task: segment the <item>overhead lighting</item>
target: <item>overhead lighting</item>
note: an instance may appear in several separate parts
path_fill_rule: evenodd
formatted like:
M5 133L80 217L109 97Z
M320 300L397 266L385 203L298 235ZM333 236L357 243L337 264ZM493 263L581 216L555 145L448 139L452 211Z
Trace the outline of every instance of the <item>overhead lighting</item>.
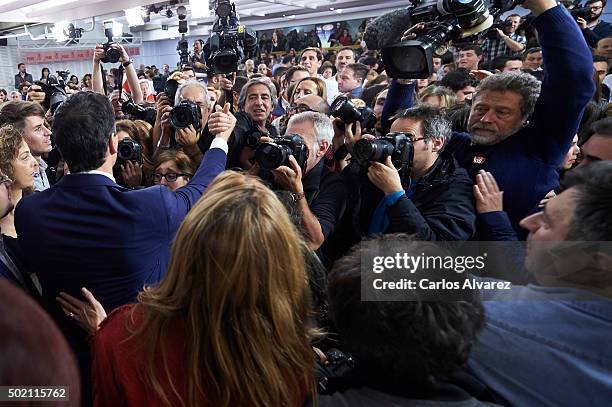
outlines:
M291 19L295 19L295 15L290 15L289 18Z
M70 23L66 21L60 21L54 25L51 31L52 31L53 36L57 42L63 42L68 41L69 37L67 33Z
M117 21L113 21L112 31L114 37L121 37L123 33L123 24Z
M337 13L339 14L342 13L343 10L341 9L337 9L336 12Z
M124 10L126 19L130 27L135 26L139 26L144 25L144 21L142 13L142 9L139 7L135 7L128 9Z
M185 19L187 15L187 9L183 6L179 6L176 11L177 15L178 16L180 20Z
M32 6L31 7L32 10L43 10L60 6L78 1L79 0L48 0L43 2L42 2Z
M329 9L330 11L334 11L335 8L334 7L330 7Z
M191 18L193 19L202 18L206 18L210 17L209 2L200 0L189 0L190 7L191 11Z

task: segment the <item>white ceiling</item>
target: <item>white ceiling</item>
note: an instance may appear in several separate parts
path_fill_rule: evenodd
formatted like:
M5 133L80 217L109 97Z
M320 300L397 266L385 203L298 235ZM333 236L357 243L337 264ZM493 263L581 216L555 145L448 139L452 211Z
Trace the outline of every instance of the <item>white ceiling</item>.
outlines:
M152 0L0 0L0 23L0 29L5 29L18 23L54 23L60 21L74 21L94 17L106 19L113 18L126 24L123 9L141 6L158 5L169 7L174 11L182 3L189 9L189 0L156 1ZM409 1L403 0L394 0L373 2L372 0L235 0L236 8L243 24L249 23L258 25L265 22L283 22L287 25L293 25L290 20L302 20L308 18L328 17L337 15L337 20L345 20L348 14L368 12L372 15L376 15L378 10L409 5ZM165 15L151 14L151 20L150 25L178 25L176 16L169 19ZM214 16L207 19L199 19L196 23L210 25ZM191 26L195 21L190 21Z

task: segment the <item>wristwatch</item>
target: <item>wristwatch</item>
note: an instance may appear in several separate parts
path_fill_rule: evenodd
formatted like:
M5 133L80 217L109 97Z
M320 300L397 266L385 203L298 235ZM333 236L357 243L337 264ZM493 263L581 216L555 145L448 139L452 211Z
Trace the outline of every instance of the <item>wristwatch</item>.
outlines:
M122 63L122 65L125 69L126 68L131 64L132 64L132 61L131 59L127 61Z
M291 195L295 203L305 198L305 196L304 192L299 192L301 193L292 193Z

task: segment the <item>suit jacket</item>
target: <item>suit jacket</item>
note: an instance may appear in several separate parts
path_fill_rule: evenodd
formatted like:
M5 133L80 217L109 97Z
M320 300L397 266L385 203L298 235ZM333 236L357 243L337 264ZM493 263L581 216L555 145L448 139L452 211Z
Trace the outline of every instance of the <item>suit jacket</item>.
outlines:
M85 337L62 312L55 298L61 290L80 298L80 287L88 287L109 313L115 307L135 301L138 292L146 285L155 284L163 278L169 258L170 245L181 222L212 180L226 168L226 154L221 148L212 148L206 154L198 170L188 185L173 192L161 185L139 190L130 190L118 185L105 176L93 174L79 174L67 175L49 189L21 200L16 209L15 224L23 252L27 254L26 265L30 271L38 274L49 310L74 346L73 338L83 346Z
M28 82L33 85L34 81L32 75L28 73L27 72L23 78L18 74L20 73L16 74L14 78L15 78L14 85L16 90L20 90L19 86L23 81Z

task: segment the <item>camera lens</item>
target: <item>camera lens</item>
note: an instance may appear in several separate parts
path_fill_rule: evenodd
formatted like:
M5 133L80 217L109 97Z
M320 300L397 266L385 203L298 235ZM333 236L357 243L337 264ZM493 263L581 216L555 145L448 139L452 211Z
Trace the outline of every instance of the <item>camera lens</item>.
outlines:
M119 60L121 56L121 52L119 50L112 48L108 48L106 51L106 58L105 58L108 63L117 63Z
M119 149L119 156L121 159L128 160L132 157L133 153L133 151L132 147L128 144L123 144Z
M275 169L282 165L288 158L292 152L288 146L269 143L263 143L255 150L255 160L262 168L270 170Z
M363 139L354 144L353 151L354 157L359 161L372 161L383 162L387 156L391 156L394 152L394 148L392 144L385 140L369 140Z
M172 126L176 128L185 128L189 126L189 125L193 123L193 119L190 108L186 106L176 106L171 111L169 119Z
M335 117L339 118L342 122L347 123L353 123L359 120L361 116L361 113L347 97L341 96L332 101L331 110L330 114Z

